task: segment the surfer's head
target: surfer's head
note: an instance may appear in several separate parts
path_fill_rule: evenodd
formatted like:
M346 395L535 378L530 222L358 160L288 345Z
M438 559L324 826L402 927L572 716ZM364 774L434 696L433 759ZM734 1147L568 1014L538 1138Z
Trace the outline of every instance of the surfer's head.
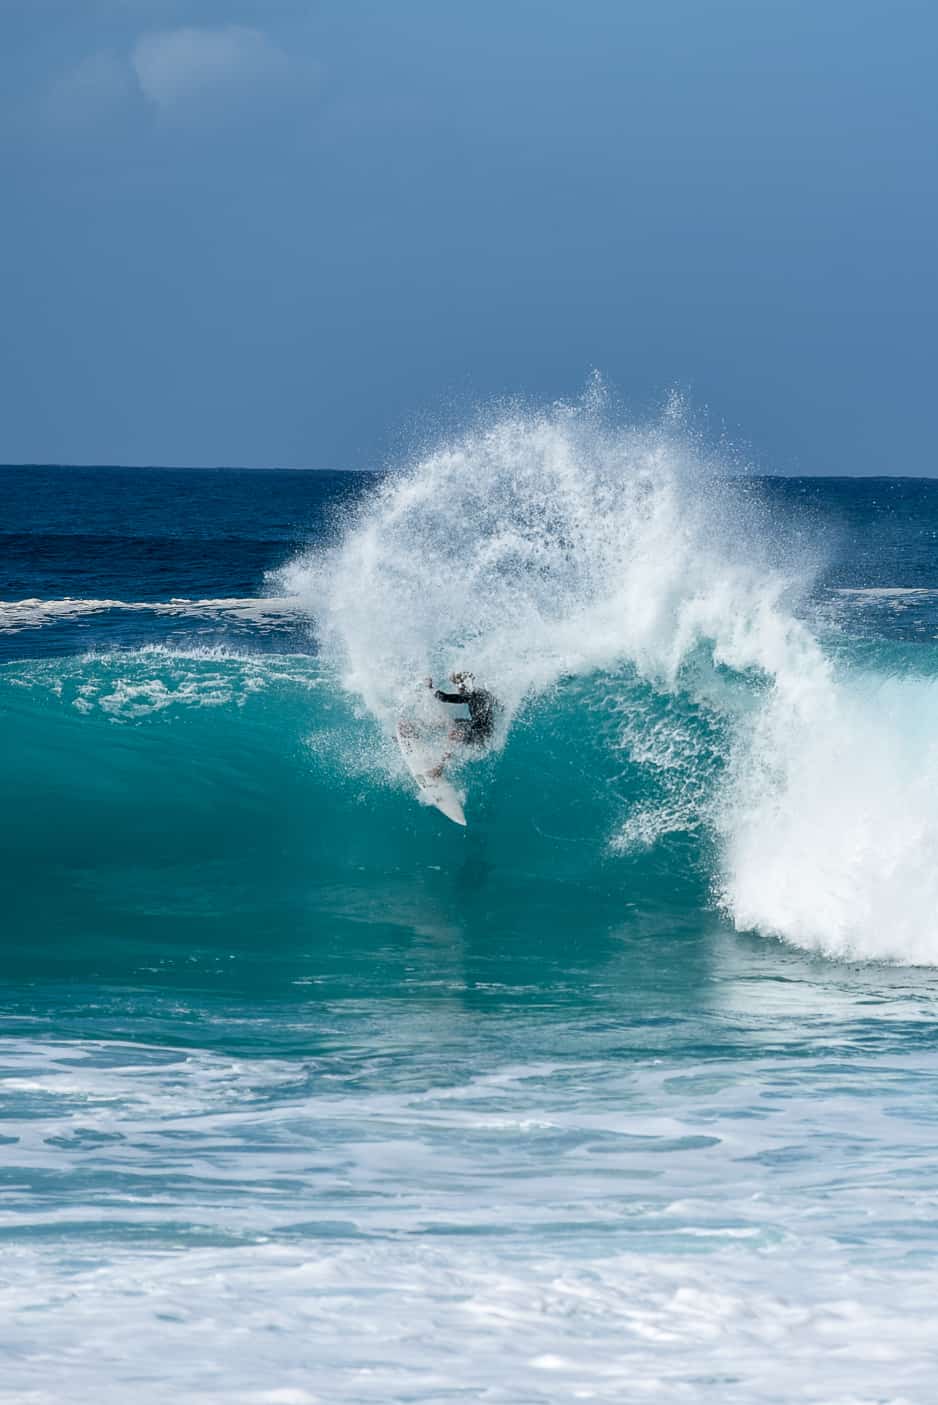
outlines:
M463 671L456 671L450 674L450 681L462 691L466 692L471 690L474 683L474 674Z

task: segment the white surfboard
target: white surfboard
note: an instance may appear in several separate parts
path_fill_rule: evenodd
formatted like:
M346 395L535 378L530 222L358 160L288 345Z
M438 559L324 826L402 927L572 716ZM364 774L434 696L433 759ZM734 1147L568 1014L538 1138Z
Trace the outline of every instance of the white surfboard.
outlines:
M416 724L407 720L400 720L397 726L397 738L406 764L420 789L424 799L454 823L465 826L466 820L459 796L452 784L442 775L431 774L439 764L439 756L422 737Z

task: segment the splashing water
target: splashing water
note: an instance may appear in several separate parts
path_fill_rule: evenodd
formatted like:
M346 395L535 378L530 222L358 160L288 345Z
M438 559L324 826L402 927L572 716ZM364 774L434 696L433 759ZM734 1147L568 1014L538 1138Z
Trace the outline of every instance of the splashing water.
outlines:
M804 632L780 604L797 582L753 555L752 504L721 480L682 425L675 406L657 426L624 430L605 425L600 408L593 403L535 414L514 413L490 421L389 479L345 527L338 547L297 561L281 577L292 593L304 597L316 618L324 655L334 663L343 682L386 727L419 676L468 667L494 687L510 713L566 675L584 675L630 662L642 676L671 688L702 640L710 645L714 665L780 671L789 655L809 648ZM748 555L731 544L745 532Z
M910 732L909 721L934 709L934 681L874 678L833 660L803 614L819 552L788 547L744 480L728 478L688 429L675 402L656 424L625 428L611 424L598 393L584 403L498 413L384 481L373 496L342 522L336 545L294 561L280 580L314 615L324 658L387 739L423 677L467 668L496 693L504 709L496 748L504 747L518 714L570 678L588 679L614 699L620 723L611 744L664 781L658 804L636 809L607 836L614 849L647 848L668 831L702 828L716 839L715 899L739 926L832 954L929 962L938 959L938 755L923 723ZM712 724L706 731L666 708L672 697L683 697ZM637 691L640 683L657 701L653 720ZM720 741L714 765L714 726Z

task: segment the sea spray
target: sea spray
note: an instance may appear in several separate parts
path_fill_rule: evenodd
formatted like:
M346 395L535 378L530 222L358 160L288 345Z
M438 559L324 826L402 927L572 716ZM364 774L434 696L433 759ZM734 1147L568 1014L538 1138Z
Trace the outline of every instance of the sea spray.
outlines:
M509 720L526 699L540 695L565 675L584 675L630 662L645 677L672 687L702 640L711 643L713 666L771 667L794 622L780 602L802 579L768 568L764 553L756 555L753 501L724 480L684 425L676 405L655 425L623 428L609 424L592 398L587 404L495 416L411 466L384 479L372 497L349 515L334 549L312 551L278 575L286 592L305 600L314 616L323 657L385 728L390 728L417 678L469 667L499 694Z

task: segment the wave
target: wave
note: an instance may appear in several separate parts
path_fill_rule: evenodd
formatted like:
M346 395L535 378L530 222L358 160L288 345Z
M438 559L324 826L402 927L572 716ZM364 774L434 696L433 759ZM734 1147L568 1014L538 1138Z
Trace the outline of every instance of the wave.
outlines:
M270 627L292 625L303 612L301 602L289 598L241 597L195 599L178 597L165 601L129 601L118 599L94 599L65 597L58 599L29 598L16 601L0 601L0 630L13 633L35 629L66 620L74 620L109 612L118 612L179 618L212 619L244 622Z
M921 599L938 599L938 589L926 587L890 586L878 586L876 587L837 587L832 591L835 595L859 601L899 601Z
M918 644L914 668L879 640L855 647L811 606L824 550L766 507L755 484L727 479L727 466L705 451L673 404L656 423L629 428L611 423L599 394L579 405L501 411L377 483L369 497L340 511L330 544L312 548L271 579L270 599L21 602L7 607L11 629L73 610L124 609L313 622L317 657L162 648L6 665L0 672L10 741L24 758L22 811L41 817L40 760L48 747L52 807L42 831L62 830L61 757L85 757L75 810L89 823L89 775L111 775L115 727L136 729L118 754L140 764L139 807L157 788L168 818L193 770L212 764L253 798L256 832L303 835L352 909L392 908L388 874L421 873L429 861L459 882L467 845L484 844L491 885L520 922L515 899L524 891L524 913L544 916L546 895L567 884L571 920L585 925L593 898L604 922L641 899L672 915L694 906L722 913L733 926L832 957L938 964L938 753L932 721L938 700L938 659L933 645ZM397 717L433 704L421 680L467 668L496 693L503 707L492 749L459 768L470 823L466 836L420 808L393 737ZM222 786L212 797L220 826L235 821ZM245 834L232 830L224 851L238 852ZM282 873L283 844L270 863Z
M938 964L935 918L936 755L929 733L938 682L924 677L827 676L796 697L764 679L726 677L707 690L693 677L666 688L629 665L566 678L518 710L495 755L464 773L471 822L468 836L420 807L396 748L373 718L346 693L329 667L310 655L277 656L157 647L133 652L21 663L0 668L0 692L11 759L6 768L5 863L15 864L26 815L37 833L29 843L48 857L58 844L70 865L94 836L94 854L121 852L134 832L159 833L161 861L189 865L208 847L249 863L258 886L313 866L347 912L406 910L411 921L420 904L410 881L404 901L397 878L435 865L455 886L448 907L418 918L428 930L471 916L465 865L483 863L485 913L510 912L512 925L542 941L544 922L564 911L582 934L649 906L672 921L712 904L736 925L832 955Z
M938 751L930 733L938 682L863 673L827 648L803 610L823 559L823 543L803 543L764 507L748 482L727 480L726 466L708 457L673 403L656 424L624 428L609 422L600 393L579 404L496 413L380 484L373 496L347 514L331 548L312 550L279 575L282 588L305 603L316 623L322 655L350 697L387 739L398 716L412 708L420 679L468 668L499 696L503 709L497 752L535 710L540 718L569 680L592 680L595 691L580 704L605 711L602 770L627 759L655 791L607 834L607 845L620 853L654 845L666 834L700 831L713 845L712 899L741 931L752 929L832 956L938 962Z

